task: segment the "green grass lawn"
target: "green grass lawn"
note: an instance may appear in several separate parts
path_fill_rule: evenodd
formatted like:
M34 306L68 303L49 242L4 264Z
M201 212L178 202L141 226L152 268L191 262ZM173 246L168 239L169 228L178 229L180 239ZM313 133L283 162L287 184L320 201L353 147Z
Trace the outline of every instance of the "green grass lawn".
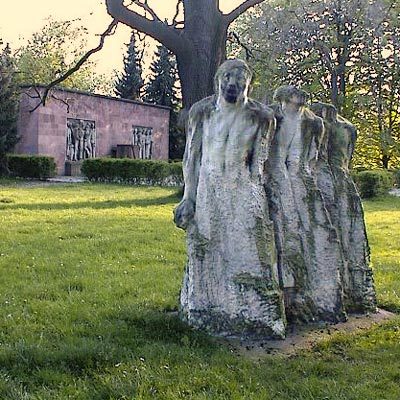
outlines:
M267 355L257 361L235 354L228 345L222 345L206 335L191 330L178 320L175 314L186 255L183 232L175 228L172 219L172 211L178 199L175 189L145 188L95 184L63 184L41 187L19 187L10 181L2 181L0 188L0 400L32 400L77 399L81 400L154 399L262 399L298 400L302 399L385 400L400 400L400 317L386 324L351 334L337 333L309 350L299 351L295 356ZM388 197L364 203L379 301L380 305L400 314L400 198Z

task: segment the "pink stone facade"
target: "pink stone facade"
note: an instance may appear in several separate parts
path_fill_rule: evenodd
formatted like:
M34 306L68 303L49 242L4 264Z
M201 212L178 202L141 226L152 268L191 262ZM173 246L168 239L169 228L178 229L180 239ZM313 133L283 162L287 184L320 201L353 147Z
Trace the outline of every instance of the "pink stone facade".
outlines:
M57 89L52 92L45 106L41 106L34 111L30 112L38 103L38 98L34 89L24 89L21 98L18 131L21 139L16 148L16 152L20 154L40 154L54 157L57 165L57 174L65 175L65 163L67 159L67 119L77 119L94 121L96 134L96 157L111 156L117 145L133 145L133 131L135 126L152 128L152 146L151 159L168 160L169 130L169 120L170 112L169 108L138 102L64 89ZM36 88L40 93L44 93L44 87Z

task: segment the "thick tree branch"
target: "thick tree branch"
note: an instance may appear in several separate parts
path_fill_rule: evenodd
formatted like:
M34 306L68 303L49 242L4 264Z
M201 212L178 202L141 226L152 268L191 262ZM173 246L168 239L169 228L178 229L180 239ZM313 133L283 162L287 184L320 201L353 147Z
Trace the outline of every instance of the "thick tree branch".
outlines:
M177 30L169 26L158 20L151 20L126 7L123 3L123 0L106 0L107 11L111 16L120 22L141 32L145 33L163 44L173 52L176 54L185 51L185 47L190 45L178 32Z
M99 51L103 48L105 39L108 36L114 33L114 30L118 23L118 19L113 19L113 20L104 32L100 36L100 41L97 47L90 50L81 57L79 61L75 65L75 66L70 69L64 74L47 85L39 103L33 108L30 112L34 111L41 105L45 106L49 93L51 89L67 79L70 76L74 73L79 70L79 69L88 59L91 55Z
M229 24L239 17L239 16L250 8L265 1L266 0L246 0L235 9L228 14L224 16L225 21Z

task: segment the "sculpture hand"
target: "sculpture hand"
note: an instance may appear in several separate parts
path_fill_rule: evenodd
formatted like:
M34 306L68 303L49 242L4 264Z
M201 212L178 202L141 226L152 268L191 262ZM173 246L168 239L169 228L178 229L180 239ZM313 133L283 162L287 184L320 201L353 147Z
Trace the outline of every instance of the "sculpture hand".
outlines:
M191 200L187 199L183 199L179 204L174 210L174 221L177 227L182 228L180 229L186 230L187 227L189 223L194 217L195 209L194 202Z

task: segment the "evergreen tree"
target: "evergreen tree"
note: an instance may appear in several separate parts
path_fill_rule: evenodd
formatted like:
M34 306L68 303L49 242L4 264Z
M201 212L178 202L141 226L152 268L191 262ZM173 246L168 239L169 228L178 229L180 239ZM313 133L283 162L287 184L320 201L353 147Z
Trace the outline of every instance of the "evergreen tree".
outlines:
M175 57L164 45L159 45L155 53L155 57L150 67L151 75L150 80L145 89L145 93L144 100L148 102L170 107L175 108L178 103L178 100L176 92L176 85L177 75Z
M180 101L177 95L177 88L176 88L178 77L175 56L165 46L161 45L157 47L154 59L150 67L151 75L149 82L146 86L144 100L147 102L169 107L172 109L170 118L169 159L182 159L185 145L185 139L184 132L178 128L178 109Z
M9 46L8 45L0 51L0 175L4 175L8 173L7 161L6 154L14 149L15 144L18 142L17 129L17 123L19 100L19 93L15 78L15 69Z
M136 100L140 99L141 95L141 90L143 86L142 71L141 60L142 62L143 50L138 52L136 44L136 34L134 31L131 36L130 42L127 47L128 47L127 54L124 58L124 70L121 76L118 76L115 85L115 94L120 97L125 99Z

